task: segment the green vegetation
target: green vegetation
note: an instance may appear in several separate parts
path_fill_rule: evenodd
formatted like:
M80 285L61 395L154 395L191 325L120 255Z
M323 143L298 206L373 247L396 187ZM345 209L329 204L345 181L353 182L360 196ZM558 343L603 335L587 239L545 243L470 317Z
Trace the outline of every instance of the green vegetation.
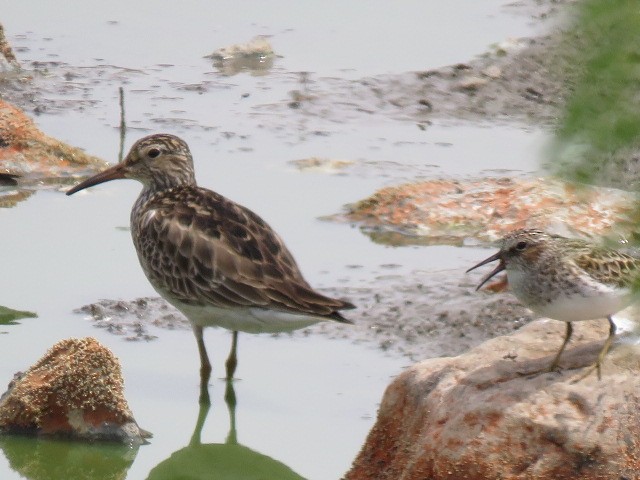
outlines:
M585 0L577 7L578 15L572 31L568 32L566 46L572 53L571 64L578 69L573 76L565 113L559 126L553 151L551 168L561 175L583 183L598 183L637 189L640 184L640 167L637 153L640 148L640 3L627 0Z
M33 318L38 316L35 313L26 311L19 311L11 309L6 307L0 306L0 325L14 325L18 323L17 320L24 318Z

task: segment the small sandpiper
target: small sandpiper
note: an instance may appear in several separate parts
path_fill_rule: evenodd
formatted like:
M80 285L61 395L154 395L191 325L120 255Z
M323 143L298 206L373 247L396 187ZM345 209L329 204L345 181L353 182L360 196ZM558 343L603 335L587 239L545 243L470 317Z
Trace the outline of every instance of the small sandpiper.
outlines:
M355 308L351 303L325 296L313 290L303 277L292 255L276 232L256 214L217 193L197 186L195 178L192 156L187 144L180 138L167 134L156 134L139 139L122 162L82 182L68 191L67 195L110 180L127 178L142 182L143 189L133 207L130 218L132 238L143 270L156 291L190 320L196 337L201 363L200 402L209 403L208 388L211 366L203 340L203 327L220 326L233 331L231 351L226 362L226 379L232 380L237 364L237 331L253 333L291 331L325 320L352 323L340 314L340 310Z
M503 238L499 252L474 266L468 272L493 261L499 261L497 267L482 279L476 290L499 272L506 270L508 283L516 296L522 303L536 313L546 317L567 322L565 337L560 349L549 367L549 371L555 370L562 354L572 334L572 322L607 317L610 327L608 336L594 366L597 370L598 378L602 378L600 367L615 335L616 327L611 316L630 305L633 301L632 288L640 273L640 259L614 249L593 245L584 241L549 234L539 230L529 229L514 231Z

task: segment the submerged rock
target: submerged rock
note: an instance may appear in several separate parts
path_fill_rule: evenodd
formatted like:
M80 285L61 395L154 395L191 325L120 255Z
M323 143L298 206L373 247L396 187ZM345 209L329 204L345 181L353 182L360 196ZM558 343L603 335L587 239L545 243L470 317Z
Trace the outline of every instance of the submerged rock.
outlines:
M106 440L139 445L148 433L138 427L124 397L120 364L111 351L91 337L80 339L68 339L58 342L34 365L26 373L18 373L0 399L0 432L45 436L67 437L85 440Z
M587 366L594 362L607 334L606 321L579 322L575 328L576 335L563 354L560 373L535 373L548 367L561 342L565 324L558 321L542 320L530 324L512 335L495 338L458 357L432 359L416 364L398 376L385 391L376 422L346 479L353 480L495 479L509 480L540 479L608 479L637 478L640 462L637 454L640 443L640 346L618 343L604 361L601 382L594 373L580 380Z

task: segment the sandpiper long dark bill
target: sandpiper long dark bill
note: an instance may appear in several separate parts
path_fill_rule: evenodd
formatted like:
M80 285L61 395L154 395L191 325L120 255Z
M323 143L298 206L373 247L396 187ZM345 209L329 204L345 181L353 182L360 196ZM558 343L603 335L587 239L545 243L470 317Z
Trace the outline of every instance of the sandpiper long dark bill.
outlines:
M499 252L474 266L469 271L494 261L499 261L498 266L481 280L478 289L500 271L506 270L509 285L516 296L523 304L537 313L550 318L567 322L564 340L548 371L555 370L573 331L572 322L577 321L607 318L610 326L609 335L594 365L599 379L601 375L601 365L615 335L616 327L611 316L630 305L634 299L632 293L633 284L640 276L640 259L614 249L594 245L580 240L570 239L532 229L514 231L503 238Z
M303 277L293 257L277 233L255 213L215 192L196 186L192 157L187 144L175 135L157 134L143 138L136 142L122 162L88 179L69 190L67 195L104 182L123 178L139 180L144 186L131 211L131 233L141 266L153 287L191 321L196 338L201 362L201 402L209 402L207 384L212 370L203 340L203 327L220 326L233 331L231 352L226 362L226 377L232 380L237 363L237 331L254 333L292 331L327 319L350 324L338 311L355 307L351 303L325 296L313 290Z

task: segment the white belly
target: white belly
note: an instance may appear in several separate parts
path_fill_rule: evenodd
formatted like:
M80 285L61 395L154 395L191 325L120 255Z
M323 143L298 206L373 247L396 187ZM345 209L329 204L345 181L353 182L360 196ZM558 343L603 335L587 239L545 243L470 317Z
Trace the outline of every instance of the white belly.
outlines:
M175 303L175 305L192 323L203 327L212 326L219 326L229 330L250 333L269 333L288 332L327 320L326 318L257 308L246 308L228 309L209 306L195 306Z
M630 303L630 295L602 295L587 297L581 296L559 297L550 303L537 305L531 309L539 314L554 319L569 322L587 320L602 319L614 314L627 307Z
M204 327L211 326L219 326L229 330L250 333L271 333L288 332L303 328L319 322L329 320L325 317L292 313L255 307L223 308L208 305L202 306L186 304L173 298L173 295L154 283L151 276L144 267L143 259L141 263L152 285L159 294L184 314L192 324Z
M519 300L529 308L540 315L554 319L568 322L599 319L605 318L618 312L631 304L633 298L630 289L616 288L597 282L586 276L582 278L578 288L565 293L560 292L552 295L540 288L540 284L529 284L531 278L519 270L509 270L507 274L510 287Z

